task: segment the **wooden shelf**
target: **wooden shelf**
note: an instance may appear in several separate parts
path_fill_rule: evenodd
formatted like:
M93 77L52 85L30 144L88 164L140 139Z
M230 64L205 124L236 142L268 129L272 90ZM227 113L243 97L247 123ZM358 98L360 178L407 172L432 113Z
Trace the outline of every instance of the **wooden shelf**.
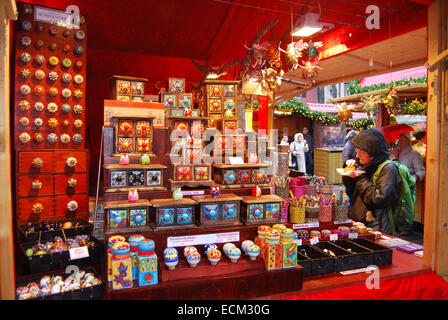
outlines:
M285 200L284 199L276 195L263 195L260 197L245 196L241 197L244 199L242 201L245 203L252 204L261 203L278 202L282 202Z
M144 187L136 187L118 188L109 188L104 190L105 193L128 192L130 188L134 189L137 189L138 192L143 191L167 191L167 188L158 186L159 187L142 186Z
M214 167L218 169L233 169L260 168L266 168L270 166L269 164L260 163L254 164L250 164L246 163L244 164L213 164L213 168Z
M170 207L174 205L176 206L183 205L196 205L196 202L193 200L189 198L183 198L179 200L167 199L155 199L151 200L151 202L152 206L156 208L161 207Z
M421 84L415 84L396 87L395 88L397 91L400 99L409 99L419 97L426 96L427 92L427 83L423 83ZM367 92L357 94L339 98L330 99L325 103L334 103L355 102L362 102L360 98L367 98L372 95L373 96L383 94L387 94L389 91L388 87L387 89L383 89Z
M232 201L239 201L243 198L231 193L229 194L221 194L220 197L215 198L210 195L202 195L192 196L192 199L198 203L206 202L207 203L215 202Z
M131 169L135 170L140 169L165 169L168 167L167 166L160 164L150 164L146 165L138 164L130 164L126 165L114 164L104 164L103 167L105 169L111 170L124 169Z
M126 200L118 201L112 201L104 202L103 206L105 210L106 209L124 208L135 207L148 207L152 205L151 201L150 201L146 199L140 199L136 202L130 202Z

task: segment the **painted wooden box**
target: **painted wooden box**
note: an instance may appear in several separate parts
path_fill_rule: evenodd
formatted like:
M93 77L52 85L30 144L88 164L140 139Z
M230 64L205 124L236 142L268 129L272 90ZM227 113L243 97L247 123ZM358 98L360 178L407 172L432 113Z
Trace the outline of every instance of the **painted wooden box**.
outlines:
M199 215L197 219L198 223L202 226L229 225L240 225L240 205L242 198L234 194L221 194L221 197L215 198L210 195L193 196L192 199L196 201L199 205Z
M284 198L274 195L262 195L261 197L243 196L241 213L241 217L245 224L262 224L279 223L281 220L281 204Z
M217 184L221 184L223 188L246 187L256 185L261 185L266 186L266 180L265 176L261 173L260 169L268 167L270 165L258 163L256 164L242 164L238 165L224 164L213 164L213 178Z
M105 226L105 233L109 234L119 232L126 232L147 231L151 230L150 225L150 212L151 202L146 199L141 199L136 202L122 201L110 201L104 203L105 216L107 220Z
M133 164L126 165L112 164L106 164L102 166L105 170L105 185L106 187L105 192L126 192L130 188L135 188L139 190L167 190L163 186L163 181L164 177L163 173L167 166L159 164L151 164L147 165Z
M188 198L184 198L180 200L166 199L155 199L151 201L153 208L152 223L155 229L155 230L162 229L179 229L189 227L195 227L195 207L197 203L193 200Z
M111 97L113 100L128 101L143 102L145 91L145 83L148 79L116 75L115 75L110 79L111 83Z

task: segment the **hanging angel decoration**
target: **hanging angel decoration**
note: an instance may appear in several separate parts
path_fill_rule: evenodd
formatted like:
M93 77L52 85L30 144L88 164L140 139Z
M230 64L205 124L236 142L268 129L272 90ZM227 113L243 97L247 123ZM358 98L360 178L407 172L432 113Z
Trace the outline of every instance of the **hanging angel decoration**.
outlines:
M264 90L269 91L274 91L275 89L281 85L281 79L278 77L282 77L284 75L284 71L282 70L278 71L272 68L266 68L261 71L262 73L262 79L261 84Z
M317 42L309 41L308 44L307 48L305 52L305 57L311 60L312 59L316 59L319 57L319 53L318 48L320 48L324 45L323 44L322 42Z
M375 119L375 113L379 113L380 111L380 107L379 103L381 102L381 98L372 95L367 99L363 97L360 100L366 104L363 107L363 111L368 114L368 118L372 118Z
M302 73L304 78L308 80L313 80L313 82L315 81L314 79L318 76L318 72L317 69L322 69L322 68L318 66L318 61L314 61L312 62L308 60L309 61L302 60L302 62L299 66L303 69Z
M352 112L348 109L347 104L343 104L340 106L336 105L335 107L338 111L338 115L337 113L338 118L342 121L346 121L352 118L353 117Z
M388 95L381 100L381 101L384 105L389 115L391 115L395 116L399 107L399 100L398 93L396 89L390 86Z
M287 71L292 71L297 69L299 66L299 59L303 56L302 52L306 49L308 48L308 43L307 43L302 40L298 40L300 41L288 43L286 51L280 48L280 51L284 52L287 65L289 66L289 70Z

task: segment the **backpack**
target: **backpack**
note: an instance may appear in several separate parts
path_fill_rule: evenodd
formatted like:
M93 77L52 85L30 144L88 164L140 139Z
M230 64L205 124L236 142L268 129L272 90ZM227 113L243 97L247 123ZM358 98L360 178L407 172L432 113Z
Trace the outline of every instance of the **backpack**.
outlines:
M414 205L416 190L416 182L415 178L411 175L408 168L404 164L399 161L386 160L386 161L379 165L376 171L373 176L373 184L375 185L381 171L384 166L392 162L397 168L399 172L402 182L399 194L397 205L394 210L390 209L389 212L389 218L391 225L393 234L395 235L395 225L398 229L401 226L411 225L414 221Z

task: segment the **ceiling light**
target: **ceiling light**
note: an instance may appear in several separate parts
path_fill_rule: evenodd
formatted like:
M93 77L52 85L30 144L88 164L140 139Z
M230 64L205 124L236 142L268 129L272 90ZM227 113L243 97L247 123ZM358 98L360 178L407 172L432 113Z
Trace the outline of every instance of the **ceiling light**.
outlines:
M335 25L327 23L322 23L318 21L320 14L316 13L308 12L308 13L298 18L295 23L293 31L291 34L292 36L303 37L307 37L321 31L324 27L328 27L330 30Z

